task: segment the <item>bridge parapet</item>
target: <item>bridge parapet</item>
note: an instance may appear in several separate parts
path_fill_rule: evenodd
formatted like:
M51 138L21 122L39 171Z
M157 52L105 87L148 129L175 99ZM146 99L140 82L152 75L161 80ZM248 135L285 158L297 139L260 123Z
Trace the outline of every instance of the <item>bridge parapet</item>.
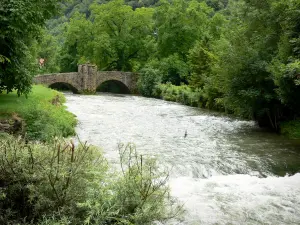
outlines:
M64 73L57 73L41 75L34 77L34 82L38 84L44 84L50 86L56 83L64 83L70 85L79 93L95 93L97 89L102 83L107 81L114 80L121 82L126 85L130 92L135 92L137 78L136 74L130 72L112 71L97 71L97 66L89 64L78 65L78 72Z

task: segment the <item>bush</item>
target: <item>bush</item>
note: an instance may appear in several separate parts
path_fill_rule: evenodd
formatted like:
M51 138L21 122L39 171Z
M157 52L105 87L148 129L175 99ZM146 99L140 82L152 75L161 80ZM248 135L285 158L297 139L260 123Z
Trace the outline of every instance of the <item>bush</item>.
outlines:
M292 121L282 122L281 127L281 133L293 139L300 139L300 120L294 120Z
M177 215L181 208L173 207L173 202L169 195L169 190L167 185L168 175L160 171L155 160L141 157L137 154L134 145L121 146L120 150L122 173L110 171L107 162L99 150L84 143L80 143L76 148L73 143L60 140L56 140L47 144L27 144L20 139L15 140L10 136L0 138L0 224L112 224L149 224L154 221L162 221Z
M211 109L216 109L222 111L224 110L223 103L219 101L216 97L217 95L216 90L208 86L204 86L203 88L192 89L189 85L182 84L179 86L172 85L170 82L165 84L160 84L156 85L153 91L153 95L158 98L161 98L167 101L172 101L195 107L199 107Z
M139 92L143 95L147 97L152 97L153 95L153 90L156 84L157 85L160 81L160 76L161 78L160 72L158 69L154 69L150 67L145 67L141 72L139 77L138 84Z
M173 84L174 85L179 85L182 83L187 83L187 79L189 72L189 68L187 63L183 61L179 55L178 54L175 54L171 55L166 58L161 59L161 61L159 61L158 67L159 69L162 73L162 83L166 83L169 82Z
M76 126L76 120L73 114L67 111L66 111L65 107L61 105L55 106L48 102L46 103L41 103L37 105L33 104L32 107L25 108L22 113L22 117L25 121L26 125L26 137L30 140L35 140L48 141L52 139L50 138L57 137L65 137L75 135L74 127Z
M166 84L162 84L156 85L154 92L155 95L167 101L172 101L181 103L187 105L198 107L198 106L202 106L203 102L200 100L202 100L201 89L198 89L194 91L187 85L182 84L181 86L177 86L170 84L172 83L168 83Z

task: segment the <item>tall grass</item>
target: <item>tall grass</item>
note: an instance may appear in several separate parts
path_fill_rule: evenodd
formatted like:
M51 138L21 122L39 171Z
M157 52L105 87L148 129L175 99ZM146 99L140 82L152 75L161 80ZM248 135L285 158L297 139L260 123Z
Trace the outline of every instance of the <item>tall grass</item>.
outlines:
M27 97L23 96L18 97L16 92L5 94L0 94L0 118L4 119L6 118L10 118L12 114L16 114L24 120L25 126L24 134L28 139L33 140L49 141L52 138L56 136L62 136L64 137L75 134L74 128L76 124L76 120L73 114L67 111L65 106L62 104L65 102L65 98L63 94L54 90L38 85L37 86L33 86L32 91Z
M109 169L109 165L103 156L100 150L82 143L76 148L72 142L66 142L62 140L56 140L52 143L38 144L27 144L20 139L16 140L9 136L0 139L0 224L72 224L76 225L89 224L107 224L146 225L158 221L162 222L177 215L182 211L170 197L167 183L168 179L168 173L160 171L155 160L138 155L133 144L120 146L120 160L123 172L114 172Z

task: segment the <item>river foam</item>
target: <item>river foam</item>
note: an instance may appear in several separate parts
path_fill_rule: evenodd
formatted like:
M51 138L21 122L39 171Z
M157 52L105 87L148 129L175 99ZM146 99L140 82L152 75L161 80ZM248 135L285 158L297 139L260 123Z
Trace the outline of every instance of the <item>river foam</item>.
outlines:
M238 120L204 110L198 109L160 100L133 96L98 95L94 96L66 95L68 109L76 115L79 122L76 131L81 140L102 147L107 158L113 164L118 165L119 161L117 147L119 142L125 143L134 141L140 154L158 158L164 168L167 167L170 171L170 185L172 193L184 206L186 210L186 215L182 221L174 221L175 225L224 224L256 224L293 225L300 224L300 173L300 157L299 146L295 146L288 140L275 134L265 132L257 128L254 122Z
M215 176L205 179L194 179L190 177L179 177L171 180L170 184L173 196L177 197L187 210L185 221L180 224L249 224L300 224L300 172L292 176L259 178L255 176L245 175L237 175Z

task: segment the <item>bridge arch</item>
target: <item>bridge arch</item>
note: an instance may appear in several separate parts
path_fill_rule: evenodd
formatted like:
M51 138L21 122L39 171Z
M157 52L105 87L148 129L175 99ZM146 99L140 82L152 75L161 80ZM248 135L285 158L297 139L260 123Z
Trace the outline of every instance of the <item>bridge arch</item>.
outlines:
M71 84L66 82L58 81L59 82L54 82L48 85L49 88L61 91L69 90L76 94L80 93L79 92L79 91L76 87Z
M114 79L107 79L99 84L96 89L97 92L106 92L122 94L129 94L131 93L130 90L127 85L122 82L122 81Z

